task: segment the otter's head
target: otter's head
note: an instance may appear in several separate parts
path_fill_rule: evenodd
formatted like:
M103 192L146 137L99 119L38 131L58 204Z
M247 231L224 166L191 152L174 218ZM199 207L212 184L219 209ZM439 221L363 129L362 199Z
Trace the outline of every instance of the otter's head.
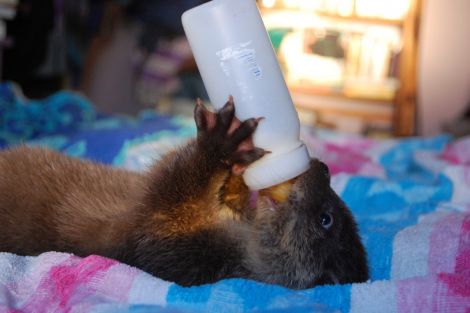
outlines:
M360 239L355 221L347 207L330 186L330 175L327 166L318 160L312 160L309 170L291 182L290 191L285 201L276 201L272 191L274 187L257 193L245 220L247 225L245 266L252 274L254 279L298 289L307 288L322 284L328 284L362 282L368 280L368 271L366 254Z

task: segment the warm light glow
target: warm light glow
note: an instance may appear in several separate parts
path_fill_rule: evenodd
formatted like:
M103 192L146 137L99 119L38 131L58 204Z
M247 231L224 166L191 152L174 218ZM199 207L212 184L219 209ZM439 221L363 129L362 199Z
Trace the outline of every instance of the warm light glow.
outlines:
M283 3L286 8L290 8L291 9L295 8L299 8L300 4L301 1L299 0L283 0Z
M354 4L352 0L339 0L337 4L337 11L339 15L344 16L349 16L353 15L354 11Z
M402 47L402 38L401 29L394 25L386 23L365 23L359 18L336 18L341 16L399 20L404 17L409 9L410 0L284 0L276 2L274 6L280 10L268 10L263 15L263 19L268 29L283 31L277 49L288 84L300 84L320 86L326 90L330 88L342 88L350 94L363 95L376 95L389 99L393 98L396 88L396 84L389 84L396 81L398 54ZM368 85L379 86L369 90ZM335 37L327 34L341 34Z
M266 8L273 8L275 6L276 2L276 0L263 0L262 3L262 5Z
M356 5L357 15L361 16L370 17L376 17L390 19L399 19L403 18L407 11L409 7L409 0L395 0L391 1L385 0L377 1L379 0L356 0Z
M307 82L314 83L318 85L336 85L341 83L343 76L343 61L311 54L307 54L303 51L304 41L304 35L302 31L294 31L285 36L280 48L280 53L283 57L287 67L286 80L290 83L296 83Z
M299 8L303 10L318 10L321 6L321 1L319 0L300 0L299 3Z
M389 19L401 19L405 16L410 4L410 0L284 0L280 1L272 0L262 0L262 5L267 8L272 8L280 4L280 7L288 9L298 9L306 11L318 10L316 11L342 16L351 16L356 15L366 17Z

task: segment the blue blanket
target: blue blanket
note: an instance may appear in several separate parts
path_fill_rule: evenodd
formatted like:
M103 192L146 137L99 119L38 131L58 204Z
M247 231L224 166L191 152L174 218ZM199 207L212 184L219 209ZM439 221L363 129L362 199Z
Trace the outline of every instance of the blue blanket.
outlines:
M99 257L80 258L52 252L36 257L23 257L0 253L0 310L21 311L36 307L36 311L103 312L304 312L469 312L470 305L470 138L464 138L456 141L447 136L385 140L376 140L316 130L307 127L302 129L302 138L309 148L311 154L324 160L330 166L333 187L349 206L358 222L361 236L368 252L371 272L371 281L362 284L322 286L307 290L297 291L242 279L230 279L199 287L185 288L164 281L122 264ZM144 170L153 159L196 134L193 122L182 118L157 115L151 112L145 112L137 118L95 116L92 120L72 131L47 133L26 142L31 145L47 146L76 157L85 158L134 170ZM56 298L58 287L66 289Z

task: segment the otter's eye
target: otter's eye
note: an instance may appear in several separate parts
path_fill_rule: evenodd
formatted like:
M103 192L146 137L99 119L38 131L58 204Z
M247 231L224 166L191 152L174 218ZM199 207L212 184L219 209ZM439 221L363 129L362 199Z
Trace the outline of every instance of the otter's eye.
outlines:
M320 216L320 222L323 228L328 229L333 225L333 216L329 213L322 213Z

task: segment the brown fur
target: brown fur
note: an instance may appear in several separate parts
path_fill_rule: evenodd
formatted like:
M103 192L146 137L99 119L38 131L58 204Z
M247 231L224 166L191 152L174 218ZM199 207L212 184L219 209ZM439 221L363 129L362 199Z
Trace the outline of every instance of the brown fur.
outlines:
M122 229L129 228L134 215L130 210L138 201L144 187L143 176L137 174L100 165L69 158L49 150L21 146L0 153L0 212L2 233L0 231L0 250L30 255L50 250L65 251L71 250L80 255L86 255L94 253L106 254L112 243L124 240Z
M82 256L97 254L117 259L140 268L162 278L186 285L202 284L229 277L245 277L295 288L304 288L324 283L364 281L368 277L365 253L358 236L355 223L346 207L331 189L326 166L317 160L313 160L309 171L296 179L288 201L274 206L265 196L260 196L255 209L249 206L249 191L238 174L245 167L265 154L263 150L252 146L250 139L260 119L251 119L241 123L234 121L234 104L230 100L218 114L208 112L199 102L195 110L198 138L185 146L168 154L147 173L139 174L67 157L56 152L39 148L18 147L0 152L0 250L26 255L33 255L52 250L70 252ZM319 221L326 213L336 221L331 227L323 228Z

